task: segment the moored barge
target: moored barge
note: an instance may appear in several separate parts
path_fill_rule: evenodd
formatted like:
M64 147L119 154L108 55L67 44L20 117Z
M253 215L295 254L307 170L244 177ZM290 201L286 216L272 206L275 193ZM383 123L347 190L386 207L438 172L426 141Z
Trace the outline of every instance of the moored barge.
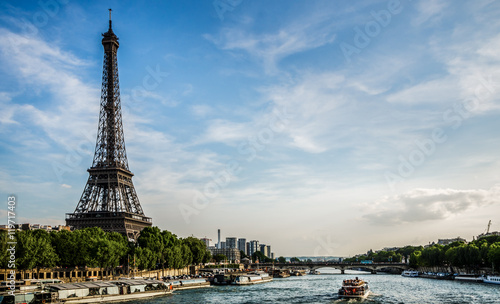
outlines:
M47 285L43 291L34 293L34 299L31 303L37 304L48 303L72 304L95 303L102 303L118 301L123 301L163 296L168 295L172 293L172 289L171 285L161 281L155 280L144 280L131 279L127 280L105 281L75 283L53 284ZM4 304L3 300L0 304Z

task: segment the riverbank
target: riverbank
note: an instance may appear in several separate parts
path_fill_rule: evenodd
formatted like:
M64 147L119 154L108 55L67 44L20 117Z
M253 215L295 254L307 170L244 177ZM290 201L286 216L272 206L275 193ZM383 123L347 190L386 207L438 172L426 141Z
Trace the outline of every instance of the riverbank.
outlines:
M338 303L339 299L337 293L344 279L352 279L356 276L367 281L373 294L369 296L365 303L376 304L396 304L400 303L411 304L457 303L474 303L491 304L496 303L500 286L493 285L419 279L414 280L396 275L363 273L350 270L348 274L328 275L317 275L295 276L282 279L275 279L270 283L245 286L226 285L209 288L186 290L175 292L172 297L165 297L142 302L144 304L178 304L191 303L258 304L265 303L288 304L325 304Z

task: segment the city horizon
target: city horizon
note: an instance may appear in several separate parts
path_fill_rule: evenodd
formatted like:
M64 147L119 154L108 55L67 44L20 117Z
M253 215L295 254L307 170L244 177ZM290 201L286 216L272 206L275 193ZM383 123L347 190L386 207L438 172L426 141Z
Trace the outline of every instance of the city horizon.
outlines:
M153 225L182 237L203 238L220 228L228 236L258 240L270 245L276 256L352 256L373 249L425 245L439 239L460 237L470 240L488 229L498 232L500 221L492 215L500 213L500 160L497 155L500 143L495 136L500 105L499 25L489 13L500 9L497 3L410 2L389 0L370 3L270 2L235 1L231 6L197 1L158 3L147 5L113 3L113 31L119 38L118 62L126 153L140 205ZM93 1L85 6L65 1L31 3L3 3L0 15L0 80L0 125L2 133L0 192L3 197L16 196L17 223L64 224L66 214L74 212L88 179L98 131L102 62L101 34L108 30L108 4ZM7 204L1 211L6 222Z

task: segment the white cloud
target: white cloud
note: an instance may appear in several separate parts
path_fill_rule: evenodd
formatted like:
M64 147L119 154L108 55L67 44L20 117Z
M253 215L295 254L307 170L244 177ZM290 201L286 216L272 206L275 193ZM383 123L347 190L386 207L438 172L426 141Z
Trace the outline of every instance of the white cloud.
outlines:
M448 76L448 77L442 77L432 80L416 84L406 89L397 92L388 96L386 100L389 102L399 103L414 104L412 105L419 104L420 105L429 104L433 106L450 103L450 101L458 101L460 97L460 93L458 89L458 82L456 78Z
M224 50L241 50L254 57L264 65L266 72L272 73L276 73L276 64L282 59L290 55L312 49L331 43L335 40L334 23L329 16L321 15L316 18L305 18L301 20L295 20L272 33L256 34L245 28L249 26L248 21L238 27L225 28L216 36L205 34L205 38Z
M420 26L425 23L427 26L431 26L440 19L441 15L446 8L450 5L450 1L438 0L426 0L417 2L417 8L420 14L413 18L412 24L416 26Z
M207 116L212 114L214 111L212 107L208 105L202 104L198 104L200 105L195 105L191 106L191 112L196 116L200 118L203 118Z
M405 223L443 220L462 213L491 204L498 204L498 199L500 192L500 186L497 185L488 190L479 189L467 190L445 189L415 189L406 193L393 196L387 196L382 198L367 206L371 210L362 217L377 225L400 225Z
M40 90L53 96L50 103L53 107L48 107L44 103L44 109L38 108L36 104L28 104L20 105L9 102L2 104L12 121L38 125L48 135L50 139L66 147L76 146L83 136L81 130L88 130L93 123L95 116L99 108L99 88L92 88L81 80L77 74L79 68L87 64L73 55L61 50L58 46L49 44L39 38L19 35L4 29L0 29L0 48L2 64L9 69L10 77L16 77L25 85L29 85L30 90ZM16 140L21 142L25 139L17 136Z
M251 134L248 124L242 123L238 123L222 119L210 120L206 131L203 135L199 143L210 142L216 142L225 143L231 145L237 142L244 140L247 136Z

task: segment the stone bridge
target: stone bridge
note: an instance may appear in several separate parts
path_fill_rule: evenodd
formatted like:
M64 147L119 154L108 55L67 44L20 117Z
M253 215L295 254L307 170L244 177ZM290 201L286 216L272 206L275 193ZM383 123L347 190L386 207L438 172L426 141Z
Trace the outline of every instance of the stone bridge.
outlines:
M265 268L286 269L306 269L315 270L321 268L328 268L339 269L343 275L344 272L345 274L345 270L360 269L367 271L369 271L374 274L378 271L389 268L401 270L401 271L409 269L408 264L402 263L383 262L379 263L371 263L371 264L355 262L354 263L334 262L295 262L293 263L256 263L250 264L250 268Z

